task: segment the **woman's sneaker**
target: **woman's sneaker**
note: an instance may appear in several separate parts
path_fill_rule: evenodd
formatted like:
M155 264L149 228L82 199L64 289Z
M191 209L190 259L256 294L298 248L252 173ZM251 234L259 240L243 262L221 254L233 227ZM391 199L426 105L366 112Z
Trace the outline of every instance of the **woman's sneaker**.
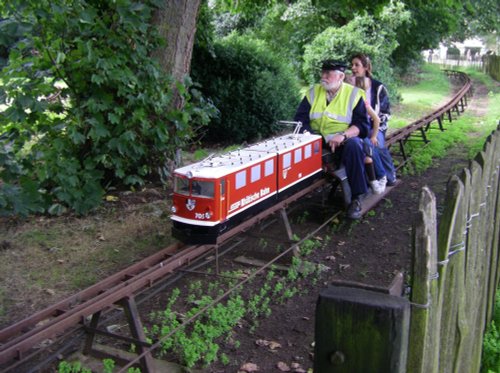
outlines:
M385 190L385 184L381 184L379 180L374 180L369 182L370 186L373 191L374 194L382 194Z
M388 177L384 176L382 178L378 180L379 184L383 189L384 191L386 187L388 180L387 182L387 178Z

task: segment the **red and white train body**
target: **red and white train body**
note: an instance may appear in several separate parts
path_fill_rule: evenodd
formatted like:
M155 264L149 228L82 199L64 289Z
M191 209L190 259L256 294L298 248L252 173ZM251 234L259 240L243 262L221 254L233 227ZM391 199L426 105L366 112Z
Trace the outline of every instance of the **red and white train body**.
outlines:
M310 134L289 134L254 144L243 149L229 152L174 170L174 188L172 210L173 236L186 243L216 243L217 237L226 230L237 225L244 219L272 205L284 197L288 196L322 176L322 136Z

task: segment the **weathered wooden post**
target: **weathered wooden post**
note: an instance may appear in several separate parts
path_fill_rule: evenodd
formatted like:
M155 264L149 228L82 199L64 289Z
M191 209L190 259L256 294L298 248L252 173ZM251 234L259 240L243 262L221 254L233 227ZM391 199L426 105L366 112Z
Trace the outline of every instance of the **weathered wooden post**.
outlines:
M498 160L497 162L499 148L498 137L498 133L493 132L489 137L485 145L485 151L488 156L488 160L489 166L488 170L486 197L485 201L487 214L484 220L489 224L486 230L486 244L490 254L488 262L489 268L489 278L487 286L487 303L486 326L490 323L493 315L495 300L495 295L497 288L495 280L497 275L498 247L497 246L497 233L498 221L497 216L499 199L498 198Z
M438 282L439 274L437 270L437 217L435 196L428 187L423 187L421 194L418 214L414 228L412 287L411 296L412 306L410 330L411 343L409 350L407 370L413 373L431 373L437 370L439 356L439 335L435 336L434 331L439 328L439 315L436 314L438 301Z
M441 317L439 345L439 372L453 372L457 349L456 343L458 331L458 313L459 305L464 289L465 242L463 233L465 229L468 199L464 192L465 186L457 176L452 176L448 182L444 212L441 219L438 240L439 255L438 260L438 268L440 276L439 283L439 302L438 306Z
M316 310L314 373L386 372L405 373L410 309L409 302L404 298L379 292L356 288L332 286L320 293Z

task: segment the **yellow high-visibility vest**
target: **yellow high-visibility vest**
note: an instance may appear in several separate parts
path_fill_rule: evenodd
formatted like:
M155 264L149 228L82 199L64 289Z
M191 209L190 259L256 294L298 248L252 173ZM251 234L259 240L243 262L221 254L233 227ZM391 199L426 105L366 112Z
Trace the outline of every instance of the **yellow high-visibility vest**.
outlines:
M310 123L311 127L315 132L319 133L324 137L333 133L345 131L351 123L353 110L362 98L362 90L347 83L342 83L336 95L331 102L327 105L327 91L319 84L314 85L308 92L306 96L311 106L310 113Z

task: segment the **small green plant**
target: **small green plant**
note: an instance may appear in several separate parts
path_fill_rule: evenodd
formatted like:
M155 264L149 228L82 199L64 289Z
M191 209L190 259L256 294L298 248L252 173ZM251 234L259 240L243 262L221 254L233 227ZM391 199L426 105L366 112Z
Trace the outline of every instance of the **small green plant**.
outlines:
M301 224L305 223L308 219L310 214L309 211L305 210L306 211L303 211L301 215L297 217L296 222L298 223L296 224Z
M376 212L373 210L371 210L367 212L367 216L372 217L376 216Z
M267 247L268 245L268 243L266 239L262 238L260 238L258 243L259 247L263 248L263 249Z
M103 362L103 372L106 373L112 373L113 370L115 366L115 364L114 360L110 359L104 359Z
M487 330L483 340L483 346L482 363L481 372L485 373L494 372L500 372L500 333L497 326L500 319L500 291L497 290L495 301L495 306L494 313L495 317L492 321Z
M221 363L226 366L229 365L230 361L228 356L225 354L221 354L220 359Z
M360 223L360 220L354 220L349 223L349 227L347 233L348 236L351 236L355 227Z
M301 256L306 257L312 253L315 249L321 246L321 241L308 239L303 241L302 245L300 247L300 252Z
M92 373L91 369L83 367L80 361L72 362L72 363L65 361L59 363L57 370L58 373ZM103 373L112 373L115 367L115 361L111 359L103 359L102 361L103 369ZM138 368L128 368L127 373L141 373L141 370Z
M58 373L92 373L90 369L84 368L82 366L80 362L79 361L71 363L64 361L63 361L59 363L58 368Z
M231 332L235 325L246 313L245 301L238 295L233 295L225 304L219 303L210 308L189 327L179 328L180 324L172 308L177 300L179 292L175 291L167 303L167 308L163 312L158 324L146 331L149 336L164 339L161 346L161 355L171 351L175 353L186 366L190 368L199 362L207 365L216 360L219 349L218 339ZM210 305L214 299L209 296L203 296L196 301L196 306L188 310L185 315L186 319L191 318L202 309ZM171 337L165 338L168 334Z

